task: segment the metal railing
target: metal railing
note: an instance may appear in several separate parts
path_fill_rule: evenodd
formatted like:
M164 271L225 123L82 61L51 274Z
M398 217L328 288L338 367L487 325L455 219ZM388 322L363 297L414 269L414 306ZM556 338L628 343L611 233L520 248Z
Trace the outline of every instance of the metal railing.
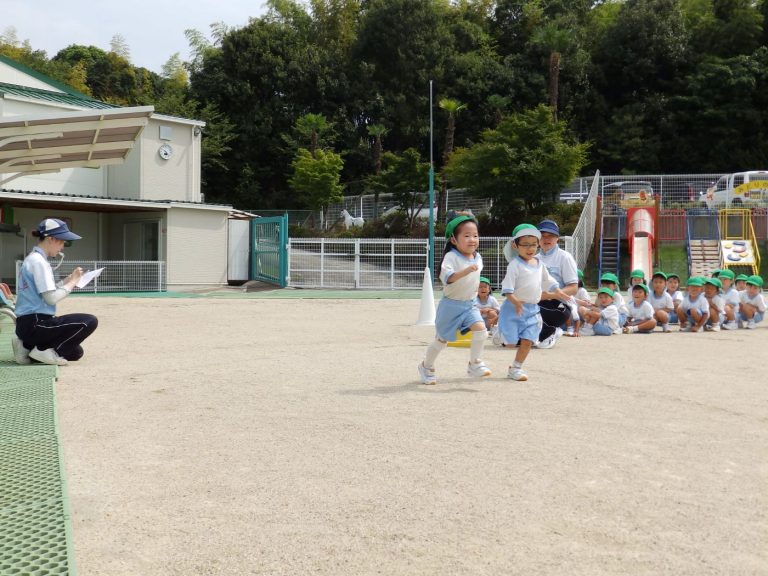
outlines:
M565 242L565 249L573 255L579 269L585 269L594 240L596 216L597 210L597 200L600 178L600 173L598 170L593 178L589 179L582 179L586 182L589 182L589 193L587 197L578 222L570 239Z
M166 267L164 261L120 261L98 260L65 260L58 269L53 270L57 280L65 278L77 267L81 267L86 271L104 268L100 275L87 285L82 288L75 288L72 292L83 293L124 292L161 292L166 290ZM22 261L16 260L16 286L18 287ZM58 263L58 259L50 260L51 265L55 268Z

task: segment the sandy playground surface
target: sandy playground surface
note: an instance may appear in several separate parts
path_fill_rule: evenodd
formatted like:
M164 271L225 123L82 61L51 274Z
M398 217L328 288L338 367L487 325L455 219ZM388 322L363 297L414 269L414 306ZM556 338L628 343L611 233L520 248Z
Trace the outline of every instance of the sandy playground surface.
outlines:
M486 359L495 376L479 382L464 377L468 350L449 348L438 358L438 387L418 385L415 370L433 330L415 326L419 300L144 299L79 297L64 301L59 312L88 311L100 316L100 328L86 344L85 360L60 369L58 408L72 510L77 569L80 576L103 575L539 575L687 575L764 574L768 573L768 326L733 333L663 334L563 339L554 350L534 350L526 364L531 380L522 384L504 378L512 353L488 345Z

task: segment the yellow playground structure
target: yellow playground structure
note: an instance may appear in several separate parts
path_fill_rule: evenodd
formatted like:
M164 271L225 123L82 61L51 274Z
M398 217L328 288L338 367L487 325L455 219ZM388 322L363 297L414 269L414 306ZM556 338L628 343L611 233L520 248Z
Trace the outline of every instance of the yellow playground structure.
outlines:
M751 218L751 211L747 209L722 209L718 213L719 222L722 262L722 268L734 268L737 273L745 268L749 269L751 274L759 274L760 266L760 255Z

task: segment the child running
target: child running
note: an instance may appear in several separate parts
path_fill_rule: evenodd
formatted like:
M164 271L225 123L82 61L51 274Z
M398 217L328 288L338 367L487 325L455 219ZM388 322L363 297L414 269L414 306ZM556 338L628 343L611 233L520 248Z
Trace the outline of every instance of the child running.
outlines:
M643 283L638 283L633 285L632 290L632 299L628 305L628 310L629 314L623 330L624 334L639 333L650 333L655 329L657 322L654 317L654 311L653 306L647 301L648 287Z
M483 377L490 376L491 372L481 359L488 333L480 311L473 305L477 294L483 262L477 250L479 243L479 236L477 222L473 216L463 214L454 218L446 225L445 236L447 240L439 275L444 287L444 295L439 304L436 314L436 338L427 348L424 360L417 367L422 384L433 385L437 383L434 364L438 355L447 345L447 341L456 341L456 331L465 332L472 330L469 362L467 372L471 377Z
M548 300L556 298L566 302L570 297L560 289L557 281L537 257L541 232L532 224L520 224L513 231L511 240L518 253L508 264L506 274L503 280L501 293L505 298L500 311L498 333L501 346L518 347L514 361L508 371L508 377L517 381L525 381L529 378L523 369L523 364L539 334L541 323L538 302L542 299Z
M662 331L666 333L670 331L669 325L670 315L675 307L671 296L666 289L668 277L663 271L655 271L652 276L652 285L648 295L648 301L654 309L654 318L661 327Z
M709 317L709 303L706 298L702 295L704 280L700 277L689 277L687 284L687 294L683 299L677 310L677 314L681 332L699 332Z
M738 319L740 304L740 295L733 285L735 275L733 271L728 269L723 269L718 277L722 285L722 296L725 302L725 319L722 325L722 329L727 330L734 330L738 328L737 319Z
M766 310L766 303L762 294L763 280L759 275L752 275L747 278L745 291L741 295L741 310L740 315L742 320L746 322L745 329L756 329L756 324L762 321Z

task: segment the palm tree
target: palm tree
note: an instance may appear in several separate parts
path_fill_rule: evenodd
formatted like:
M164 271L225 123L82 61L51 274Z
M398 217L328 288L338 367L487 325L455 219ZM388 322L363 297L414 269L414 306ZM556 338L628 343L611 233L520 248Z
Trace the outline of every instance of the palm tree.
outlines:
M510 103L510 98L508 97L497 94L492 94L487 99L487 103L491 108L493 112L493 123L494 127L497 127L501 121L506 110Z
M550 22L535 31L532 39L534 43L543 47L549 51L549 84L548 89L549 105L552 110L553 118L556 122L558 118L559 76L562 60L562 52L566 50L571 40L572 33L565 29L560 28L556 22Z
M373 158L374 176L378 176L381 172L382 166L383 136L387 135L388 129L378 123L367 126L367 133L374 138L373 151ZM374 189L374 219L378 218L379 188L377 185Z
M456 118L461 111L467 108L467 105L462 103L457 100L449 98L442 98L438 103L439 107L448 113L448 122L446 130L446 137L443 155L443 165L444 167L454 149L454 136L455 132ZM437 221L442 221L447 194L447 176L443 170L441 173L441 188L438 199L437 214Z
M331 125L323 115L309 113L300 117L296 122L296 130L303 136L309 138L310 144L309 150L313 157L316 157L316 153L318 146L319 137L322 133L331 128Z

